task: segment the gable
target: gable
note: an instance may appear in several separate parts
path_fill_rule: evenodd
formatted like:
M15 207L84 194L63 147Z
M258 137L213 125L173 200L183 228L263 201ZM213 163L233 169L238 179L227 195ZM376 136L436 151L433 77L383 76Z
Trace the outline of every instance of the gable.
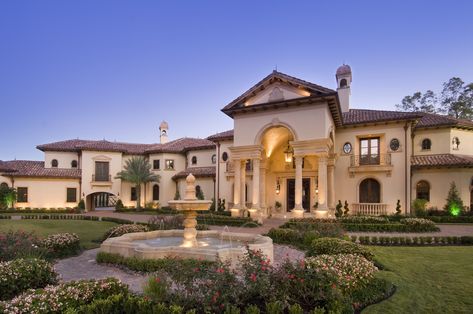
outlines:
M304 89L300 88L296 88L282 82L275 82L265 87L254 95L245 101L245 106L249 106L253 105L273 102L294 99L298 98L311 96L310 92Z

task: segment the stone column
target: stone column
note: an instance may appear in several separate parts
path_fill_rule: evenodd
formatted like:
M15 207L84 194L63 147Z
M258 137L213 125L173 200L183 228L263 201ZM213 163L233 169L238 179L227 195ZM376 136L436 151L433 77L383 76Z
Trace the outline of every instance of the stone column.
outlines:
M250 215L254 215L258 213L259 213L260 206L260 202L259 198L260 194L260 159L256 158L257 159L253 159L253 166L252 187L252 204L250 212Z
M246 209L246 159L240 161L241 176L240 179L241 179L240 184L240 199L241 209L244 210Z
M334 209L335 207L335 180L334 165L329 163L328 168L328 208L330 209Z
M318 185L319 193L318 197L319 201L318 210L322 211L326 211L328 210L328 206L327 202L328 198L327 183L327 158L325 157L319 157L318 168L318 181L319 187Z
M266 169L264 165L261 167L260 174L260 207L265 209L267 207L266 200Z
M295 158L295 168L296 166L295 174L295 207L293 211L294 215L297 216L302 216L304 210L302 204L302 178L303 174L302 169L303 158L302 156L293 157Z
M240 214L240 210L241 206L240 202L241 198L240 194L241 182L241 161L239 160L233 160L234 176L234 189L233 202L234 204L232 209L231 210L231 215L235 217L236 216L237 218Z

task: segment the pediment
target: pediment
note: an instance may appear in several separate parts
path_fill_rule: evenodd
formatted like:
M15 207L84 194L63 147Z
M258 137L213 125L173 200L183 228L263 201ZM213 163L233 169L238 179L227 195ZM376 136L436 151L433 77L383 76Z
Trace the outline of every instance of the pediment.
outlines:
M296 88L287 84L277 82L267 86L252 97L251 97L244 102L245 106L249 106L258 104L262 104L271 102L287 100L311 96L310 92L304 89L300 88Z

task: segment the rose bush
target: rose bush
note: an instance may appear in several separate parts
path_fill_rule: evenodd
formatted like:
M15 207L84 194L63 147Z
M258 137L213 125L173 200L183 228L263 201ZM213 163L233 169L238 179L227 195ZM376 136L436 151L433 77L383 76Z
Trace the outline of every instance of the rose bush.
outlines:
M315 257L309 257L305 260L309 269L314 269L318 272L323 273L329 273L333 275L336 280L332 283L339 287L344 291L348 292L368 284L373 278L378 269L373 263L362 256L354 254L336 254L334 255L319 255Z
M110 296L122 293L127 295L128 291L128 287L116 279L112 278L98 280L80 281L65 283L54 286L48 286L43 289L31 289L21 294L9 301L0 302L0 312L8 314L49 313L63 313L69 308L77 308L82 305L88 304L97 299L104 299Z
M38 245L43 248L47 249L49 257L62 257L69 256L77 254L80 250L80 240L77 234L73 233L61 233L50 235L43 239L39 241Z
M12 260L16 258L27 257L39 257L46 254L37 245L39 240L33 233L29 233L21 231L13 231L9 231L4 233L0 233L0 261L7 261Z
M111 228L106 232L104 236L104 240L109 238L112 237L118 237L125 234L129 233L140 232L146 232L150 230L147 226L138 224L123 224Z
M58 275L51 264L44 260L33 258L35 259L17 259L10 261L0 263L0 300L7 300L28 289L42 288L48 285L57 283Z

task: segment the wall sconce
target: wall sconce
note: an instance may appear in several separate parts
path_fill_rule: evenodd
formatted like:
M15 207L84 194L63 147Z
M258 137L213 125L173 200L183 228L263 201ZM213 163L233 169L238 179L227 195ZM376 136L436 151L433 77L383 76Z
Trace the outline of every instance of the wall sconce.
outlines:
M318 194L319 192L318 188L316 188L315 193Z
M287 147L284 152L285 160L288 163L292 162L293 156L294 151L293 150L288 141L288 143Z
M280 193L280 181L278 177L276 184L276 194L279 195Z

